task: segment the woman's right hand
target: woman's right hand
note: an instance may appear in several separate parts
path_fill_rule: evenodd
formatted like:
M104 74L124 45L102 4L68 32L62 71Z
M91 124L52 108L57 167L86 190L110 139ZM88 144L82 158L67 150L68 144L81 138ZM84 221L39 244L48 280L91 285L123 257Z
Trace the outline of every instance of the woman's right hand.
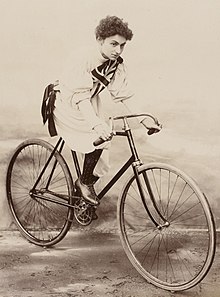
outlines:
M97 133L98 137L105 141L111 140L112 136L112 132L109 126L104 122L102 123L101 123L97 125L92 129Z

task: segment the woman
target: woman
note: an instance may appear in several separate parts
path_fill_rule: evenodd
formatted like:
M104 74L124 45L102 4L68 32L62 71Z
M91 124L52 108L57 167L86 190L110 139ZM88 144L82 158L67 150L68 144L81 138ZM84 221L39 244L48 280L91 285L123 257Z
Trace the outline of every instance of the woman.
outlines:
M114 102L123 102L130 112L138 112L135 107L135 102L132 102L133 93L129 90L127 80L125 66L121 55L128 40L132 39L133 35L132 31L128 28L128 24L121 19L115 16L108 16L101 20L95 31L97 44L94 48L74 52L63 74L55 88L56 92L56 97L54 113L54 117L57 133L64 139L71 149L85 154L83 166L82 174L75 184L76 188L84 199L88 202L94 205L98 205L99 201L93 187L95 182L108 170L108 162L106 157L108 154L109 141L112 137L110 128L104 120L101 102L99 95L101 91L107 88ZM97 138L100 138L106 142L98 147L94 147L93 143ZM141 119L142 124L149 128L154 128L157 133L161 127L154 127L150 126L146 123L146 119ZM95 167L98 162L99 166Z

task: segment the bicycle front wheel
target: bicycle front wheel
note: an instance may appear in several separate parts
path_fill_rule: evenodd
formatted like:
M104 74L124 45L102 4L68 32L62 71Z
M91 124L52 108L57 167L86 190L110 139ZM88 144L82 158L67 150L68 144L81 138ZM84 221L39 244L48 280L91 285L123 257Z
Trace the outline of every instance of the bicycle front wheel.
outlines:
M214 258L216 242L214 219L207 200L194 181L180 170L172 166L160 163L139 166L139 174L140 186L143 192L142 198L134 175L131 176L126 184L119 200L118 209L118 220L120 231L120 235L123 247L129 259L138 272L149 282L163 289L174 291L186 290L198 284L205 276L209 270Z
M51 246L63 239L70 228L73 216L73 210L66 206L60 205L59 202L65 202L72 205L73 182L68 168L65 161L59 152L55 151L53 155L52 154L54 147L46 141L37 139L28 140L20 144L12 157L8 167L6 185L8 204L15 222L22 235L31 242L37 245L44 246ZM51 160L46 167L44 172L35 188L35 193L39 196L33 195L33 188L46 163L50 156L52 156ZM56 202L45 200L45 195L50 199ZM58 195L63 195L66 199L61 199ZM56 197L53 193L58 194Z

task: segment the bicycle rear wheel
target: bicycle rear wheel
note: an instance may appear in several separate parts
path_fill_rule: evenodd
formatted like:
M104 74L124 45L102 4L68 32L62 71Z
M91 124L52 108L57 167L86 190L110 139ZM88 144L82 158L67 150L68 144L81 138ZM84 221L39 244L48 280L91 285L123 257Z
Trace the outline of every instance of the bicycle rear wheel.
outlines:
M22 235L31 242L37 245L44 246L50 246L55 244L64 238L70 227L73 217L73 210L66 206L57 204L64 201L72 206L73 202L71 196L73 193L73 182L67 165L61 154L56 150L51 160L45 170L35 189L33 189L35 183L50 156L55 148L52 145L45 141L38 139L34 139L25 141L18 146L10 162L8 167L6 185L8 204L15 222ZM46 196L56 201L54 202L48 201L42 198ZM54 195L53 193L64 195L61 198ZM38 195L33 195L33 191Z
M120 230L120 235L123 247L129 259L138 272L149 282L163 289L174 291L186 290L196 285L205 277L211 266L214 258L216 242L215 227L213 216L206 198L192 179L178 169L172 166L160 163L139 166L139 177L144 196L142 200L134 175L131 176L125 186L118 204L118 222ZM150 217L151 215L158 225L156 226Z

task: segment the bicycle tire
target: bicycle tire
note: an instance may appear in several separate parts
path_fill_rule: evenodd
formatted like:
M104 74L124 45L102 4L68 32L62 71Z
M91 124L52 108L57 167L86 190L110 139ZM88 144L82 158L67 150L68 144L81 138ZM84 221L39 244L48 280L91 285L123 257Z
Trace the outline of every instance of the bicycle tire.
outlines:
M193 180L180 170L172 166L161 163L149 163L151 164L139 166L138 173L141 183L141 187L144 192L144 201L142 200L139 192L134 174L131 175L125 185L118 203L117 215L122 245L129 260L136 269L147 281L160 288L171 291L177 291L186 290L198 284L206 275L211 267L215 255L216 243L215 222L207 199L204 194ZM154 196L150 196L144 177L146 172L150 189ZM148 210L159 226L155 226L147 212L144 204L147 205Z
M73 217L73 209L39 198L34 197L30 194L36 180L49 157L54 149L52 145L45 141L40 139L31 139L21 143L16 149L9 163L6 180L6 187L8 203L12 216L16 225L23 236L30 242L40 246L50 247L62 240L70 228ZM73 202L71 196L73 193L73 183L71 175L67 165L61 154L56 150L41 179L40 178L39 188L43 189L48 180L53 165L56 161L55 171L50 182L50 190L55 190L53 192L66 194L70 198L66 201L72 206ZM58 202L60 198L51 196Z

